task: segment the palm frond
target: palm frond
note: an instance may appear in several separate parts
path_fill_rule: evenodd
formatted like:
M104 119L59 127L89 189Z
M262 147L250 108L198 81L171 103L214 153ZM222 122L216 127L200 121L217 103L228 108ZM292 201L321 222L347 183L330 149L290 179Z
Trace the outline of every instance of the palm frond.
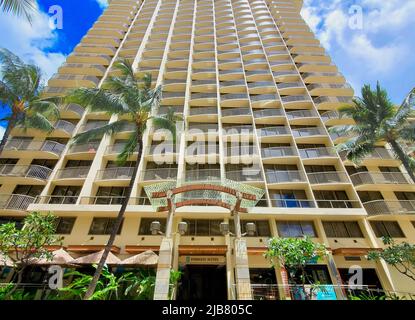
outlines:
M175 122L171 120L164 117L153 117L151 119L156 130L157 129L163 129L168 130L171 134L173 143L177 142L176 141L176 127Z
M415 88L413 88L409 94L406 97L402 103L399 107L391 121L390 125L396 127L400 127L407 122L408 118L413 116L415 112L414 108L415 106Z
M133 153L141 150L137 150L138 143L138 139L142 139L141 136L138 131L137 127L136 130L131 134L127 140L125 145L121 152L117 157L117 164L119 165L123 165ZM136 160L139 161L139 159Z
M91 129L85 132L83 132L73 137L73 143L75 144L79 144L86 143L90 141L100 139L105 134L109 134L111 135L122 130L127 124L128 126L129 121L125 120L120 120L103 126L98 128Z
M131 61L129 59L123 58L119 58L114 64L114 68L119 71L121 72L122 76L123 79L136 83L137 79L134 72Z
M120 96L109 91L104 89L90 88L79 88L70 92L65 99L66 103L75 103L89 109L93 112L105 112L109 114L125 114L129 112L128 105L127 107Z
M54 120L58 120L60 117L60 112L58 106L53 102L46 100L36 100L38 101L33 101L26 112L29 115L33 113L39 113L46 117L47 119Z
M53 131L54 127L52 123L43 115L39 113L35 113L31 114L26 114L22 119L18 119L16 123L17 126L21 126L24 130L31 129L35 129L43 132L47 132L48 133Z
M5 12L8 13L12 13L18 16L25 16L26 19L30 22L32 21L32 17L35 11L36 7L36 2L33 0L0 0L0 9Z
M368 140L370 139L365 140L361 137L352 137L347 141L343 143L336 146L336 149L340 152L345 152L347 159L357 164L359 164L362 159L373 152L375 148L375 140Z
M18 99L18 95L17 97L15 94L9 87L6 83L0 80L0 102L3 104L7 105L11 105L13 102L13 101Z
M400 132L400 138L406 141L411 142L415 142L415 123L411 123L411 124L401 129L400 128L399 134Z

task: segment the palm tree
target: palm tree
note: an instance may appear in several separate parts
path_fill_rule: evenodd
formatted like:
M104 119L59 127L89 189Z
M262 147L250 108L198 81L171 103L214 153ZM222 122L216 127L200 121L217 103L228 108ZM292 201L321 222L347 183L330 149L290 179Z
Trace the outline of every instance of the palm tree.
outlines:
M31 22L32 20L32 15L35 11L36 7L36 1L34 0L0 0L0 10L1 10L7 13L10 12L16 15L17 16L25 16L28 21Z
M11 109L11 113L0 121L7 121L7 126L3 137L0 143L0 155L3 150L11 132L16 126L25 129L36 129L46 133L51 132L54 128L53 122L59 119L59 110L57 106L58 98L41 98L43 87L41 83L41 71L37 66L29 64L25 64L21 59L6 49L0 49L0 73L2 77L0 81L0 106Z
M162 117L154 116L154 110L158 107L161 96L161 85L154 89L151 88L151 75L145 75L141 80L135 75L131 63L127 60L120 60L115 63L114 67L120 72L120 76L110 76L103 84L101 88L80 88L73 91L67 98L68 102L76 103L87 108L92 112L105 112L111 115L118 115L121 119L98 128L93 129L77 135L73 138L75 143L84 143L101 137L105 134L112 134L117 132L125 126L131 123L135 125L135 131L129 136L123 149L117 158L119 164L124 163L134 152L138 152L137 160L117 217L108 241L87 292L84 297L85 300L90 298L94 292L108 255L113 244L124 215L138 171L143 149L143 135L150 119L155 127L169 130L172 134L174 143L176 131L175 124L176 117L172 112L168 112L167 116Z
M415 160L409 156L404 150L401 144L407 143L413 145L415 141L415 123L408 120L415 115L415 88L411 91L399 107L394 105L389 99L386 90L382 89L378 82L376 89L372 91L370 85L364 85L362 89L362 98L357 97L353 99L354 105L343 107L339 110L340 115L354 119L355 124L346 126L334 127L329 131L344 135L346 134L352 137L337 147L339 151L344 151L348 160L358 163L366 156L370 154L374 151L376 145L386 142L390 145L395 155L402 163L413 181L415 182Z

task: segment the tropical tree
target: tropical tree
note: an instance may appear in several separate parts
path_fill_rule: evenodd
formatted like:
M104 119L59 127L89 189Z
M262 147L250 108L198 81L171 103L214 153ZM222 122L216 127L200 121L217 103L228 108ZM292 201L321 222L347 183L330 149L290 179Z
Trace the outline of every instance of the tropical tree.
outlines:
M382 240L386 247L380 251L372 251L368 253L368 260L372 260L376 261L383 260L388 264L394 267L400 273L415 282L415 245L404 242L396 243L392 238L388 237L383 237Z
M0 106L10 111L8 115L0 121L7 121L7 126L3 137L0 143L0 153L2 152L11 132L15 127L19 127L25 130L30 129L35 129L47 133L51 132L54 128L54 123L60 116L57 104L59 100L56 98L42 98L43 87L41 83L41 71L37 66L25 63L16 55L6 49L0 49L0 72L1 76L0 85Z
M50 213L45 215L35 212L28 215L24 220L24 225L21 229L17 227L15 223L8 223L0 225L0 253L3 257L7 257L13 262L13 266L17 275L17 279L13 286L10 286L10 290L4 295L4 299L11 297L13 293L17 290L22 280L23 274L26 269L35 258L49 260L53 258L52 254L47 250L47 246L56 244L60 238L55 234L56 229L55 216ZM3 262L0 259L0 267Z
M32 20L32 16L36 9L36 1L34 0L0 0L0 9L4 12L9 13L9 12L17 16L25 16L25 17L30 23Z
M156 128L165 129L171 132L174 143L176 132L175 121L179 118L169 111L166 116L155 116L154 111L158 107L161 97L161 86L151 88L151 75L146 74L142 79L137 77L130 62L124 58L114 64L115 69L119 71L120 76L112 76L107 79L100 88L81 88L73 90L67 97L68 102L76 103L94 112L105 112L111 115L117 115L120 119L101 127L89 130L74 137L74 143L83 143L100 138L105 134L112 134L120 131L123 127L133 124L135 129L129 137L123 149L117 158L119 164L123 164L134 152L139 152L129 185L122 200L121 206L105 249L84 299L88 299L92 296L106 260L113 244L127 207L142 155L143 143L143 135L147 127L147 123L151 121Z
M412 146L415 142L415 123L408 120L415 115L415 88L411 91L399 107L395 106L388 97L386 90L382 89L378 82L376 89L372 91L370 85L364 85L362 89L362 98L357 97L353 99L354 105L342 107L339 111L340 116L348 117L353 119L355 124L351 125L334 127L329 130L342 135L349 135L352 137L345 142L337 146L338 150L346 152L346 158L354 162L358 163L366 156L373 152L377 144L387 142L391 147L395 155L402 163L413 181L415 182L415 161L403 149L402 144L406 143Z
M302 238L271 238L268 243L268 247L265 256L270 261L273 267L277 264L288 272L290 276L290 281L299 278L302 291L300 294L305 295L307 299L311 299L313 291L317 284L309 277L306 270L306 266L316 260L326 257L328 253L324 244L313 242L309 237L305 236ZM310 294L306 295L306 284L313 285L310 289Z

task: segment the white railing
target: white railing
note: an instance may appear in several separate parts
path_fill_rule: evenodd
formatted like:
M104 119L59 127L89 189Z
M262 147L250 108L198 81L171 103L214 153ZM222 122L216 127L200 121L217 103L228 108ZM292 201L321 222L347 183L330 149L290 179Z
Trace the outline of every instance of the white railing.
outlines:
M58 170L56 177L56 179L85 179L87 176L90 169L90 167L67 167L69 168L65 168Z
M1 195L0 196L0 208L4 210L10 210L23 211L27 210L28 206L34 202L35 201L35 197L25 195L17 194L9 194L7 195L3 194Z
M11 177L21 177L32 178L42 180L46 180L49 176L52 170L46 167L38 165L19 166L19 165L6 164L4 165L0 165L0 176Z
M337 183L348 183L347 174L344 172L338 172L332 171L334 172L317 172L307 173L308 178L311 184L318 184Z
M98 170L95 181L96 180L110 180L114 179L123 180L121 179L127 180L131 179L134 168L132 167L115 167L113 168L107 168L102 170Z
M369 215L385 215L383 214L390 215L411 214L415 214L415 200L374 200L367 202L363 203L364 208L365 208Z

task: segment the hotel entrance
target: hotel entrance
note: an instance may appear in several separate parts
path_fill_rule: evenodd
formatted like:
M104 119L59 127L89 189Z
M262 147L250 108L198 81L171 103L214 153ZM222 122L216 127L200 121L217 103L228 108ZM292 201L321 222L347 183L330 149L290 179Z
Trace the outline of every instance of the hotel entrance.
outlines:
M181 256L179 269L182 273L177 289L177 300L227 300L227 291L226 268L224 257L200 256Z

